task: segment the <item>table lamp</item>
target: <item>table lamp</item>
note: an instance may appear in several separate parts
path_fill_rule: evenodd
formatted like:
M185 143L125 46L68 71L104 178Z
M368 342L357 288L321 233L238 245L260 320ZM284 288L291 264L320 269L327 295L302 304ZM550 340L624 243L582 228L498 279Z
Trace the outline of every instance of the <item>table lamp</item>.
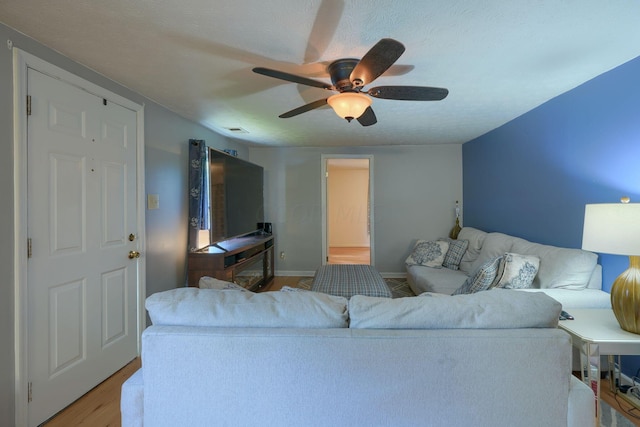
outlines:
M640 203L629 203L629 198L623 196L622 203L606 204L586 204L585 209L582 248L594 252L629 256L629 268L618 276L611 287L611 303L613 311L622 329L640 335Z

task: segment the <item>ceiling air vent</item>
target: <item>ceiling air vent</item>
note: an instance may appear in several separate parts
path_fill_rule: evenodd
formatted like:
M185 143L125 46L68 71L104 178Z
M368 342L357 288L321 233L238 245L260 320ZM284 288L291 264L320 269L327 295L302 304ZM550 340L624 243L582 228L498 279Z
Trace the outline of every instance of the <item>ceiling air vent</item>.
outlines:
M225 129L232 133L239 133L248 134L249 132L247 130L240 127L229 127Z

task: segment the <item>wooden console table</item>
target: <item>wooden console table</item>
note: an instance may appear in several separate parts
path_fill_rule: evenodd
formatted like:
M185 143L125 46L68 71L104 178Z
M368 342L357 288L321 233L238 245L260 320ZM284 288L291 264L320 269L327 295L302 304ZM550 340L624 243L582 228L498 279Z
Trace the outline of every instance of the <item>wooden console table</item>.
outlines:
M274 278L274 238L272 234L256 233L218 242L203 249L188 254L188 286L197 287L201 277L206 276L235 283L252 291L256 291L268 287Z

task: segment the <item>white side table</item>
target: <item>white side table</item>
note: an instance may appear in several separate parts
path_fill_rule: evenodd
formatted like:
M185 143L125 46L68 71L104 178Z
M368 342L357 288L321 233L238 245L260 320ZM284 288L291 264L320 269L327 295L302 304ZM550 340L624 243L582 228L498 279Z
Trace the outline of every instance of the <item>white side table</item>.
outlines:
M573 346L580 350L583 381L592 387L595 395L596 407L596 417L600 418L600 355L606 355L610 356L617 355L640 355L640 335L634 334L621 329L611 309L574 309L568 310L575 320L563 320L559 322L559 327L570 334ZM586 378L584 368L586 367Z

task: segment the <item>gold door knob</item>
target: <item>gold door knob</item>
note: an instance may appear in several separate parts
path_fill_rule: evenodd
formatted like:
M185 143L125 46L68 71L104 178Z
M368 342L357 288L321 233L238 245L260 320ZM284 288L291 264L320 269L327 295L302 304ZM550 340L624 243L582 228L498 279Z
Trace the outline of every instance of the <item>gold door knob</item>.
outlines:
M140 253L137 251L130 251L128 255L128 258L131 259L139 258L140 257Z

